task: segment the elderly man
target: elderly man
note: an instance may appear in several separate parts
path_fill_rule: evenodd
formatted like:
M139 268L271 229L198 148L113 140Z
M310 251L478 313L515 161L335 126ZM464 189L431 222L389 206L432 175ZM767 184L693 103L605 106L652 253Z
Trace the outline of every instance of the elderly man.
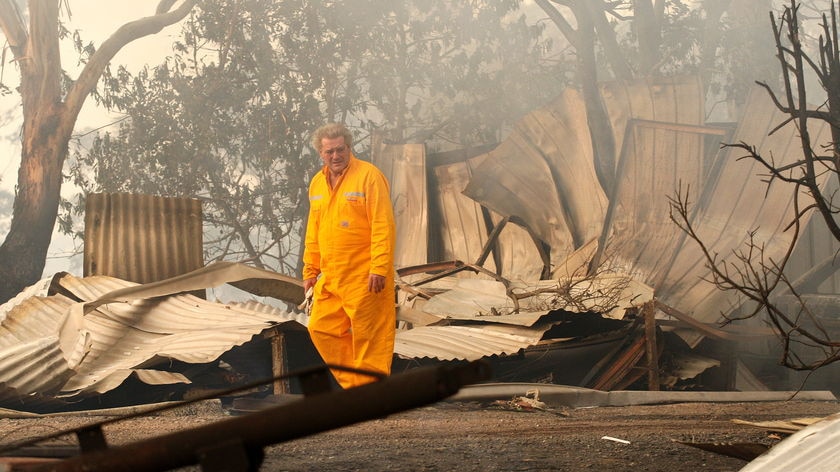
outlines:
M309 189L310 209L306 232L303 275L305 291L314 286L312 310L308 328L312 341L326 363L371 371L386 375L390 373L395 338L394 250L395 244L395 226L389 191L389 184L383 174L372 164L358 159L352 153L352 134L344 125L332 123L321 127L313 133L312 144L323 160L323 167L312 179ZM348 388L374 381L372 376L334 369L333 374L341 387Z

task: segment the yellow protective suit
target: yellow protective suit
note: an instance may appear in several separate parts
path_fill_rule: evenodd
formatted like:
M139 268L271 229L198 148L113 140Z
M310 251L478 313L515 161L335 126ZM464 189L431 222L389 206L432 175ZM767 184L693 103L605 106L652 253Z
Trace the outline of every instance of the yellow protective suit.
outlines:
M326 363L390 374L396 325L393 263L395 240L395 226L388 182L376 167L351 155L348 167L332 189L329 184L329 171L325 166L312 180L309 190L310 208L305 241L303 279L320 277L314 287L312 308L308 328L313 343ZM333 374L344 389L377 380L370 376L334 370ZM378 293L368 292L368 274L377 274L386 277L385 288Z

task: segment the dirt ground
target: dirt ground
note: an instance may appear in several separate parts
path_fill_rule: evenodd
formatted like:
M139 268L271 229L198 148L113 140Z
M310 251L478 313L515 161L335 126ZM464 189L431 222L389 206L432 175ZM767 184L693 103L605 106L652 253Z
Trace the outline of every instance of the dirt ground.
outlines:
M801 402L695 403L573 409L517 410L503 403L449 402L435 404L277 444L266 448L262 471L552 471L577 470L620 471L735 471L747 464L745 460L710 452L676 442L715 443L756 443L771 446L784 437L753 426L737 424L731 420L763 421L826 416L840 411L840 402ZM108 444L114 446L232 419L231 413L219 404L210 402L196 408L116 422L103 427ZM0 445L114 418L108 417L51 416L31 419L0 418ZM71 444L72 437L61 441L48 444ZM200 470L198 465L177 470ZM629 442L618 442L605 436Z

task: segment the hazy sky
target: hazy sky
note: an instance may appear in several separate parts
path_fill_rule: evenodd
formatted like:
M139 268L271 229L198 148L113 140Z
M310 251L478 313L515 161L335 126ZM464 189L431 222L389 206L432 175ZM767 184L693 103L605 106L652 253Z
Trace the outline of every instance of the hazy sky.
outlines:
M146 16L153 15L159 0L125 0L113 1L91 0L69 0L70 16L63 9L61 19L70 31L78 30L84 40L98 46L124 23ZM21 119L19 95L0 98L0 117L10 111L14 112L10 121L0 121L0 190L13 191L17 178L20 154L19 138ZM155 64L160 63L163 57L171 52L171 44L181 29L180 23L165 29L157 35L142 38L128 45L116 55L111 64L126 65L131 71L147 63ZM68 238L54 233L46 270L47 274L60 270L68 270L69 261L63 256L71 249ZM76 131L105 126L115 119L102 110L97 109L92 99L88 99L76 126ZM62 48L62 65L72 77L78 76L77 55L69 43ZM3 82L13 88L18 80L18 73L13 63L9 63L7 58L3 73ZM12 216L4 211L0 219L7 219ZM62 192L67 196L71 192ZM0 239L6 234L0 234Z
M135 19L154 14L158 0L140 0L105 2L98 0L70 0L70 15L63 11L62 20L71 31L78 30L84 40L98 46L121 25ZM147 63L158 64L171 50L170 45L180 30L180 23L165 29L157 35L142 38L128 45L116 55L111 64L123 64L133 69ZM19 144L15 143L8 143L4 140L0 154L0 188L11 188L16 180ZM88 100L77 125L77 131L87 127L98 127L107 124L111 118L95 108L93 100ZM74 77L78 75L77 62L77 55L70 44L65 44L62 53L63 67ZM0 112L4 113L11 109L16 110L19 118L19 97L13 96L0 99ZM0 137L16 136L20 127L19 119L9 123L0 123ZM6 84L13 85L17 80L17 71L13 64L6 63L3 77Z

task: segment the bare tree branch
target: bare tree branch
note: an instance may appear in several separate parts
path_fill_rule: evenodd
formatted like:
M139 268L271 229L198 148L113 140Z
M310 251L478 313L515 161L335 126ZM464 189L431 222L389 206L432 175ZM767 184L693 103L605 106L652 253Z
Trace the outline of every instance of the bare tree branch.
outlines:
M125 24L112 34L96 51L91 57L66 97L66 107L70 116L77 116L86 98L96 85L96 83L108 64L113 58L125 45L139 38L158 33L164 28L180 21L189 13L197 2L197 0L183 0L180 6L174 9L170 8L177 2L174 0L162 0L159 4L155 15L139 19Z

